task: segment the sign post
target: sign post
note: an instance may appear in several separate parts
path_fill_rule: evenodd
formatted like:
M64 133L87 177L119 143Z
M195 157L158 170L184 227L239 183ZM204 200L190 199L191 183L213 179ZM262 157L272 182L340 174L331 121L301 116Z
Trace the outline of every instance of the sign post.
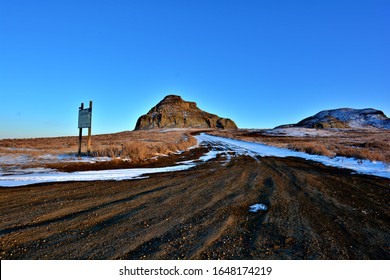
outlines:
M91 141L91 124L90 124L88 128L88 132L87 147L87 151L88 155L90 155ZM91 123L92 115L92 102L91 100L89 104L90 116L90 123Z
M79 125L78 124L79 130L79 142L78 155L80 158L81 154L82 138L82 127L80 127L80 113L84 108L84 103L81 103L81 106L79 108L79 121L78 119Z
M91 138L91 130L92 110L92 101L90 101L90 107L86 109L84 109L84 103L81 103L81 105L79 108L78 126L79 130L79 145L78 154L79 158L81 156L82 136L82 129L84 128L88 128L88 132L87 149L88 155L90 154Z

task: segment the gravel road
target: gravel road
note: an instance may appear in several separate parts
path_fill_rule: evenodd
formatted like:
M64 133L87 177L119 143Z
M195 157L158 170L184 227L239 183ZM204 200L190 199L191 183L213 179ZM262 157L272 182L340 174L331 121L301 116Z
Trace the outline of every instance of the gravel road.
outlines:
M352 174L347 170L324 166L318 163L296 158L259 157L237 156L227 161L226 157L220 156L189 170L170 173L151 174L148 178L138 180L53 183L13 188L0 188L0 233L1 259L390 259L390 179L372 176ZM264 204L268 209L250 213L250 205ZM204 153L204 149L192 149L191 155Z

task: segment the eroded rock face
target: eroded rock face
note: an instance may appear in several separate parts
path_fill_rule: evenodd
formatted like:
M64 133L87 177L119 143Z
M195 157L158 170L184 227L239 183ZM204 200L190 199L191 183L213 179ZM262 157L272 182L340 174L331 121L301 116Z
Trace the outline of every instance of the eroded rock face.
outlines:
M237 129L236 124L231 120L227 118L222 118L216 115L200 110L197 106L195 102L184 101L180 96L174 95L168 95L146 114L139 117L136 125L135 130L145 129L168 128L210 128L233 129Z

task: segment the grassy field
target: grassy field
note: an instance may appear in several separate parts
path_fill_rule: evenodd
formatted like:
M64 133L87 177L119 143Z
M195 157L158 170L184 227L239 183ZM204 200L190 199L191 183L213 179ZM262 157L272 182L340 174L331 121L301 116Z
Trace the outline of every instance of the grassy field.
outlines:
M197 144L196 139L190 135L191 130L179 130L167 131L160 130L156 131L128 131L110 134L92 135L91 156L98 157L105 157L125 159L136 162L159 155L166 155L173 152L186 149ZM67 155L76 154L78 150L78 137L53 137L51 138L6 139L0 140L0 156L15 156L26 155L37 158L48 154L55 155ZM85 156L87 149L86 145L87 139L83 136L83 141L82 150Z

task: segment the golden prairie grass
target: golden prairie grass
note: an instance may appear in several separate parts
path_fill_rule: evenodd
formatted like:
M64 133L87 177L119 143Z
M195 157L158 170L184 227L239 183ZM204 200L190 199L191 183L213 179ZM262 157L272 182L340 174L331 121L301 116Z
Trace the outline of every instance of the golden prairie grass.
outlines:
M331 147L333 148L333 149L336 153L336 155L340 156L351 157L359 159L367 159L373 161L377 161L390 162L389 158L387 157L386 159L386 154L389 155L389 152L380 151L375 149L356 147L351 147L339 145L335 145Z
M307 143L302 142L300 143L290 143L285 147L292 150L299 151L311 154L328 156L330 157L335 156L335 153L331 152L324 144L320 143L315 143L311 142Z
M91 156L103 156L115 158L129 159L133 161L139 161L159 155L164 155L186 149L197 144L196 139L188 133L185 133L181 135L177 134L165 135L159 135L152 132L147 138L140 138L143 140L129 140L121 142L115 141L109 144L94 145L91 150Z
M151 130L147 131L128 131L110 134L92 135L91 156L128 159L132 161L139 161L159 155L164 155L181 150L184 150L197 144L196 139L190 135L191 130L166 131L156 130ZM34 138L22 139L4 139L0 140L0 155L27 155L34 157L50 154L56 155L63 154L76 154L78 150L78 136L70 136L68 137ZM87 137L83 137L82 152L86 154L87 146L86 148Z
M311 154L322 155L330 157L338 156L351 157L358 159L366 159L372 161L388 161L382 151L375 150L367 148L358 147L354 147L340 144L332 145L325 146L324 144L320 143L315 143L311 142L307 143L303 142L299 142L295 143L289 144L287 146L288 149L305 152Z

